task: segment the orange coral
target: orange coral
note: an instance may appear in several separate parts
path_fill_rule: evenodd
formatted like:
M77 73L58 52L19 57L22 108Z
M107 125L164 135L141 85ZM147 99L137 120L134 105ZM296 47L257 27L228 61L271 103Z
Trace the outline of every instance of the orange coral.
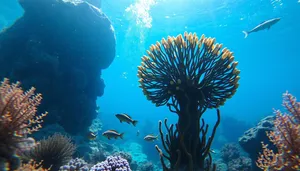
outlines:
M295 171L300 170L300 102L297 102L295 97L287 92L283 95L283 105L286 109L288 113L283 113L278 110L275 111L276 115L276 118L274 122L274 131L268 132L267 131L267 135L272 143L277 147L279 153L274 153L273 150L268 149L268 146L262 143L263 147L263 152L258 159L256 164L260 168L266 171L269 170L284 170Z
M34 162L36 161L30 160L29 163L25 164L24 164L16 171L48 171L51 169L49 168L50 169L45 169L41 168L41 165L42 161L39 163Z
M41 119L48 114L46 113L40 115L36 115L37 107L40 103L42 99L41 94L34 94L35 89L33 87L24 93L20 87L20 82L15 83L13 84L9 84L9 80L5 78L0 87L0 99L1 97L0 104L0 131L6 130L8 133L12 133L19 136L23 136L31 133L36 131L41 127L40 123L44 120Z
M20 144L28 140L26 135L38 130L42 126L39 124L43 122L43 117L47 115L47 112L43 114L39 115L36 114L37 110L37 107L40 103L42 99L41 94L34 94L35 88L30 88L27 92L23 92L22 88L20 88L20 82L10 84L8 79L5 78L0 86L0 158L4 159L8 166L10 170L15 170L18 166L18 162L19 158L15 157L16 149L21 148Z

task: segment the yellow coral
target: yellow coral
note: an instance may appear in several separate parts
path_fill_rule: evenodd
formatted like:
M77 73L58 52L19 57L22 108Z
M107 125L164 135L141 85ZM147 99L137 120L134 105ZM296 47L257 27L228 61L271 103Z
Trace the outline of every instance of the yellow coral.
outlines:
M222 46L223 45L215 43L215 38L206 38L203 34L200 38L195 34L185 32L184 35L179 34L177 37L169 37L153 44L147 52L148 56L143 56L141 66L138 67L138 75L144 94L147 94L147 98L158 106L165 105L172 96L180 96L180 92L190 93L198 97L201 106L211 108L216 108L223 104L226 100L234 95L239 84L238 83L240 71L236 67L238 63L234 61L233 53L226 49L221 50ZM181 84L179 86L173 83Z

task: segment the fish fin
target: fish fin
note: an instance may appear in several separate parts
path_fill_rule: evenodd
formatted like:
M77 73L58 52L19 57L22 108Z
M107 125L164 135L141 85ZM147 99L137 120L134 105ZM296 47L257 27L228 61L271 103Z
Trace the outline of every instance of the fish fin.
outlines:
M124 133L121 133L120 136L121 139L123 139Z
M110 137L106 137L108 138L109 141L110 139Z
M248 32L246 31L242 31L245 35L244 39L245 38L249 37L248 36Z
M122 120L120 120L120 123L122 123Z
M270 26L266 29L269 30L271 26Z
M138 122L139 121L135 120L131 123L135 126L136 126L136 125Z

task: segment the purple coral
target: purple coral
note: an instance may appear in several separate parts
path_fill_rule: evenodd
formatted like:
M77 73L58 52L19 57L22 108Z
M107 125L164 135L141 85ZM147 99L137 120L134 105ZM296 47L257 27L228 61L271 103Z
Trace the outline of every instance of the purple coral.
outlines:
M98 163L91 168L90 171L131 171L128 161L124 159L120 156L108 156L105 161Z
M79 158L74 158L76 159L72 159L67 163L69 164L60 167L59 171L89 171L89 168L87 163L83 160Z

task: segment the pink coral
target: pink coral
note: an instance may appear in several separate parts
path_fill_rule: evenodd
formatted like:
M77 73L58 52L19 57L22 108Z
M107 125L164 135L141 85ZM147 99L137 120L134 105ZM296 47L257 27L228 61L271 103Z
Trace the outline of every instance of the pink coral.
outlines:
M286 170L293 171L300 170L300 102L297 102L295 97L287 92L283 95L283 105L286 109L288 113L283 113L278 110L275 111L276 115L276 119L274 122L274 131L268 132L267 131L267 135L272 143L277 147L279 153L276 153L272 150L268 149L268 145L262 143L263 147L263 152L258 159L256 164L260 168L266 171L269 170Z

